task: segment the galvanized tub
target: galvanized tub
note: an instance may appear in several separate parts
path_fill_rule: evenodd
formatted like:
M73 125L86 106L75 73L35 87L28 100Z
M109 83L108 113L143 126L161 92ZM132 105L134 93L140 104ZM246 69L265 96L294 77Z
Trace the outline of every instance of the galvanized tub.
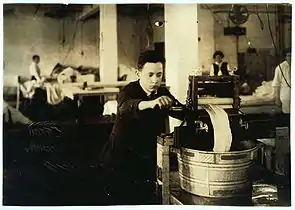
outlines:
M210 152L191 149L181 148L178 154L178 161L180 181L180 185L183 190L194 195L215 198L226 198L252 196L252 183L249 177L249 173L254 160L257 156L257 150L259 149L259 145L255 145L250 148L249 147L245 150L221 153L217 152Z

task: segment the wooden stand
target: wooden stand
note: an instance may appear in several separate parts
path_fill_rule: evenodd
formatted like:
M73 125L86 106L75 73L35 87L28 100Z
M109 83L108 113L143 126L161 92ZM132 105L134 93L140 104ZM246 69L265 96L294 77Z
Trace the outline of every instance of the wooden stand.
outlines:
M159 136L157 140L157 183L159 195L157 196L162 199L160 199L162 204L165 205L169 205L170 189L170 163L169 158L170 148L173 144L173 137L165 136Z
M171 172L170 171L170 153L174 144L174 140L172 136L162 135L164 136L159 136L157 140L157 177L158 197L160 198L162 206L163 205L183 205L183 204L177 196L173 195L171 191L172 191L173 186L171 186L170 179Z
M275 172L279 175L287 176L290 172L289 166L290 164L290 160L287 160L291 157L289 157L290 153L290 137L289 128L287 127L277 127L276 130L275 151L276 149L275 155L276 163Z

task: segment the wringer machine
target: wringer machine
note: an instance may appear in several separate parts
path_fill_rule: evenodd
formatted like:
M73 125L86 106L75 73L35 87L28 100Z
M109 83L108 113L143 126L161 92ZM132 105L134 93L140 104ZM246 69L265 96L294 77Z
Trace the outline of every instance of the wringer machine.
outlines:
M191 205L197 204L214 205L252 205L252 184L250 172L254 163L258 158L258 152L261 145L255 140L259 138L272 138L275 134L275 127L273 117L257 116L250 116L246 115L240 111L239 84L239 76L234 75L232 76L189 76L189 85L187 93L187 99L185 108L181 107L172 107L170 111L175 116L177 115L185 121L179 126L174 128L173 134L163 135L158 137L157 155L157 163L158 167L157 174L157 179L159 192L162 204ZM232 135L232 143L230 152L213 152L214 140L213 129L209 114L202 107L207 104L218 104L227 112L229 119ZM177 154L177 161L178 171L171 172L170 160L171 162L173 155ZM258 125L261 131L254 134L252 128L256 128ZM256 118L253 122L253 117Z

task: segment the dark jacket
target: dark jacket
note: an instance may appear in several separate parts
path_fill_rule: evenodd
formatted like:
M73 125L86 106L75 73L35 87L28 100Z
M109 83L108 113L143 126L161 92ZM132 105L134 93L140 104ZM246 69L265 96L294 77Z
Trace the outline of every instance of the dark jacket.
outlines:
M121 90L118 97L118 107L115 125L114 126L109 140L103 149L101 156L102 167L110 169L120 167L128 162L128 165L132 165L134 160L138 163L148 162L154 164L156 160L156 156L157 136L165 131L165 121L168 116L168 110L152 109L148 109L141 111L138 110L138 104L142 101L152 100L161 96L167 96L174 100L173 105L180 104L165 87L160 87L157 92L154 99L149 98L146 93L141 87L138 81L130 83ZM135 165L131 166L135 168Z
M223 76L229 76L228 68L228 64L227 62L223 62L221 65L221 71ZM219 66L217 64L213 63L214 72L214 76L215 74L217 77L219 70Z

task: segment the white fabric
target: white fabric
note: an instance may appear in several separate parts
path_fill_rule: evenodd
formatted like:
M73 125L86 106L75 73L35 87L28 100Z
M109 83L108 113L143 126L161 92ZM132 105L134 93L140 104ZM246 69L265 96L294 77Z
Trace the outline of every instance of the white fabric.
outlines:
M274 105L275 103L274 89L273 89L272 85L273 81L263 81L261 85L262 86L257 87L253 94L251 95L240 95L241 103L242 108L243 106L260 105Z
M233 98L226 98L210 97L199 97L198 100L198 104L201 105L211 104L220 105L232 105L233 103Z
M241 100L241 106L248 106L269 105L274 105L275 103L275 99L272 97L257 96L253 95L244 95L246 96L240 95L242 96L239 96Z
M27 81L22 84L20 84L20 89L22 93L25 98L32 98L35 92L36 87L37 88L41 88L43 85L43 83L38 82L34 80L31 80Z
M4 122L8 123L10 119L9 118L9 111L11 115L11 119L13 124L17 123L26 124L30 124L32 121L26 117L20 112L16 109L12 107L4 101L3 102L3 118Z
M34 76L37 80L38 81L42 80L41 79L41 74L40 76L41 72L39 66L35 62L31 62L33 63L31 64L29 69L31 76Z
M64 95L58 83L46 83L45 85L47 96L47 102L52 105L54 105L58 104L63 101L65 96Z
M117 101L115 100L109 100L111 101L107 101L104 105L104 109L103 114L104 116L108 115L112 115L112 114L116 115L117 113Z
M210 117L213 126L214 134L214 146L213 151L216 152L226 152L230 151L231 146L232 142L232 135L228 116L226 112L222 108L217 105L212 105L210 104L205 106L205 109L208 113Z
M276 67L274 79L272 85L274 88L279 87L280 87L280 98L282 105L282 111L285 113L290 113L290 105L291 91L291 87L288 86L289 85L291 86L291 69L289 63L286 61L284 61Z
M52 105L54 105L58 104L63 101L64 97L64 95L60 88L59 84L55 83L39 83L34 80L31 80L24 83L25 84L20 84L20 89L24 97L30 99L33 97L37 88L45 88L46 90L47 98L47 102Z
M290 113L290 109L291 101L289 100L282 100L281 98L282 108L282 112L288 114L286 113Z
M78 77L78 76L82 76L81 75L79 72L79 71L72 69L74 68L68 67L58 74L57 79L58 83L62 84L67 83L71 83L71 79L70 77L74 75Z
M257 87L253 94L253 96L261 97L274 98L274 90L272 86L273 82L274 81L263 81L261 86Z

